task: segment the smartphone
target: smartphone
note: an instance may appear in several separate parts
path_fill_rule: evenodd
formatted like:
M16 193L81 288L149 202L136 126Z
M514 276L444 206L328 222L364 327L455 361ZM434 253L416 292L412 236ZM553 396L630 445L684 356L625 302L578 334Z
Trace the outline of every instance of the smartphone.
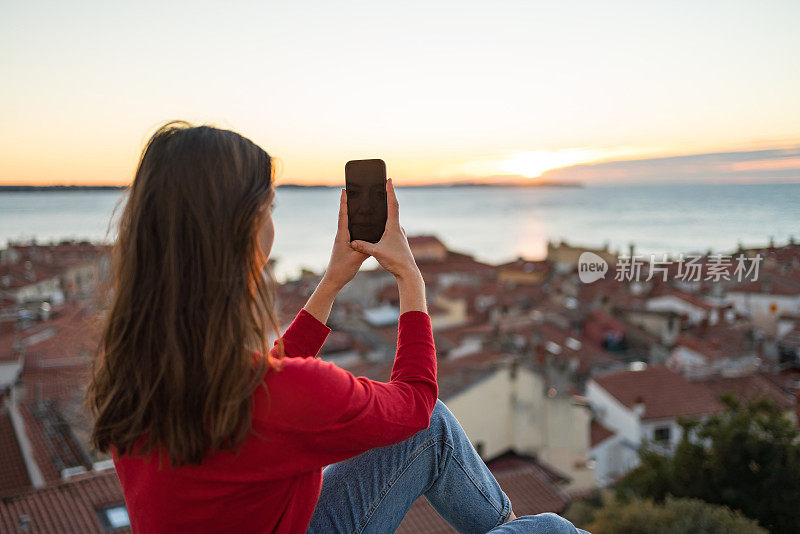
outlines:
M345 175L348 217L348 224L351 240L361 240L373 243L377 243L384 233L388 209L386 191L386 166L384 161L380 159L369 159L367 160L352 160L347 162L345 168Z

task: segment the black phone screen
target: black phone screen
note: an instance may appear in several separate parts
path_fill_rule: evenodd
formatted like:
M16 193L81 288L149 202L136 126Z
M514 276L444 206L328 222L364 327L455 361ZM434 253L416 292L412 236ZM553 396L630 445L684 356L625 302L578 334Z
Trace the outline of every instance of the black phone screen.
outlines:
M380 159L348 161L345 167L345 175L348 217L348 224L351 240L361 240L373 243L377 243L383 235L387 218L386 173L386 167L384 161Z

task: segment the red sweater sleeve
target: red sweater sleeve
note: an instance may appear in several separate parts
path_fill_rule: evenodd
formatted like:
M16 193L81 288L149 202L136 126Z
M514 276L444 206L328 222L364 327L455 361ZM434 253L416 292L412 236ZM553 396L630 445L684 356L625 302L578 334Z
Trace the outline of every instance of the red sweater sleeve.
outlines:
M313 358L317 356L331 330L328 326L318 320L302 307L293 321L281 337L284 344L284 357L309 357ZM278 341L275 341L270 352L276 354Z
M332 363L319 359L289 360L281 371L274 374L270 386L272 400L269 421L285 430L298 434L297 441L307 454L314 456L322 466L349 458L372 448L396 443L427 427L438 396L436 355L429 314L421 311L408 311L399 316L397 350L389 382L375 381L363 376L358 377Z

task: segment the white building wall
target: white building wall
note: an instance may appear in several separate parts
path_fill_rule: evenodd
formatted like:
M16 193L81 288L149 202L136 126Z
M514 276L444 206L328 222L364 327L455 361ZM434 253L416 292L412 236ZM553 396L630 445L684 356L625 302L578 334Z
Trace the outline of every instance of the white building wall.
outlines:
M705 309L694 305L680 298L670 295L651 298L646 301L646 309L656 311L670 311L682 314L686 314L689 318L690 322L695 324L700 322L707 314Z
M596 446L591 449L590 457L594 462L594 472L597 485L603 487L613 482L614 478L621 468L617 457L619 456L619 437L614 435L601 442Z
M726 296L726 301L732 305L736 311L750 317L754 325L771 335L776 333L778 317L783 314L793 314L800 313L800 295L789 296L730 291ZM775 312L770 308L775 307Z
M510 369L504 367L458 394L444 401L458 419L473 444L482 443L483 457L490 458L511 449L523 454L534 455L568 475L572 480L571 488L586 488L595 486L593 471L586 466L589 457L590 423L591 414L588 407L576 405L570 397L559 396L551 398L546 395L542 378L534 372L524 368L517 368L516 379L512 379Z
M664 447L669 451L673 451L682 437L682 429L675 418L669 418L671 419L649 420L643 423L642 426L643 441L655 442L655 431L659 428L666 427L670 429L670 440Z
M634 443L641 442L642 431L639 417L631 410L617 400L593 380L589 380L587 384L586 393L598 421L604 426L617 433L623 438Z
M511 441L509 383L506 370L501 369L458 394L443 400L461 424L473 445L479 442L483 443L483 457L489 458L505 452L509 448Z

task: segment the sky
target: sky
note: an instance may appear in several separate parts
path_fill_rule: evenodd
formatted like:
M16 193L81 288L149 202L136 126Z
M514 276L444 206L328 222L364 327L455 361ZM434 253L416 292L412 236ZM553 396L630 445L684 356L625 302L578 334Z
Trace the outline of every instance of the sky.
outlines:
M0 184L128 184L147 139L161 123L177 118L234 130L258 143L279 161L278 183L342 185L346 160L382 157L396 185L465 181L577 181L588 183L738 182L800 182L800 1L548 2L472 1L292 2L5 2L0 19Z

